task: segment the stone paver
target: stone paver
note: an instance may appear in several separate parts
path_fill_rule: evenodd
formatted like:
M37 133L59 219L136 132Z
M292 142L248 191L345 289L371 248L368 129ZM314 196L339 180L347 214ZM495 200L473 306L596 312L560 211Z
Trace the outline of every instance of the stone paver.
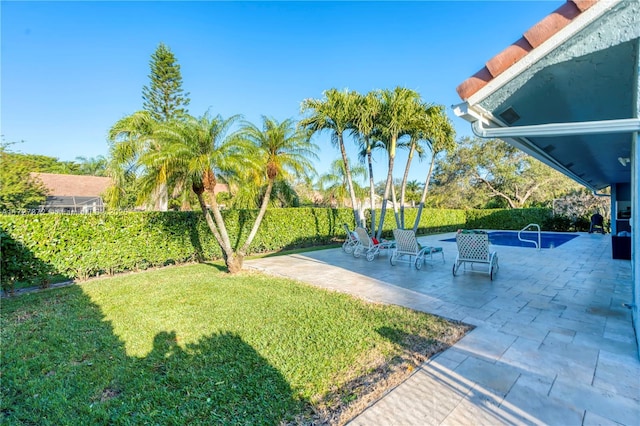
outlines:
M389 265L388 254L382 254L372 262L354 258L337 249L246 261L247 267L300 280L316 286L346 293L371 301L400 305L472 324L477 327L449 349L429 360L410 377L350 422L354 425L487 425L510 424L591 425L640 425L640 364L629 310L621 305L631 301L631 269L629 261L611 259L611 241L608 235L584 234L555 249L538 251L526 248L494 246L500 257L500 270L493 282L486 274L468 271L453 277L450 271L457 252L455 243L439 241L454 235L444 234L419 238L423 244L444 247L446 264L436 259L418 271L409 264Z

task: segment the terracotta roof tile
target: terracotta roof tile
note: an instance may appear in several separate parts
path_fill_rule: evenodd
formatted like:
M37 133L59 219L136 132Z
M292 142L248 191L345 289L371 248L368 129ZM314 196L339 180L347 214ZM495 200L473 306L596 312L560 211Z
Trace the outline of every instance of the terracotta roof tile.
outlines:
M48 195L57 196L97 197L104 193L107 188L111 185L111 179L107 177L103 177L79 175L56 174L50 173L30 173L33 177L38 179L50 190Z
M525 56L533 49L531 45L525 38L521 38L514 43L492 58L486 63L486 67L492 76L498 76Z
M484 67L462 83L456 89L459 95L462 99L466 99L486 85L493 77L489 71L486 67Z
M501 74L524 57L532 50L539 46L567 25L576 17L599 1L597 0L569 0L524 33L524 36L492 58L487 62L485 67L463 82L456 89L461 99L466 100L485 86L494 78Z
M552 35L556 33L567 25L577 16L581 13L580 9L572 2L567 2L546 17L524 33L524 36L529 42L534 49L545 41Z

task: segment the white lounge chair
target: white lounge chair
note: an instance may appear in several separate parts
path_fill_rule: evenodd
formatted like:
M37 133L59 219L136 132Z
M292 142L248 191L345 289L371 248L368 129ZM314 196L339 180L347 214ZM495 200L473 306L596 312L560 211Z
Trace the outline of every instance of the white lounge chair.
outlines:
M498 262L498 257L496 252L490 252L488 234L483 231L459 231L456 235L456 241L458 250L458 254L455 262L453 266L453 273L454 277L462 264L466 271L466 265L470 264L472 271L474 264L483 264L488 265L488 271L481 271L489 273L491 281L499 269Z
M353 253L354 249L358 243L358 238L355 232L350 230L348 224L344 223L343 226L345 230L346 234L346 238L342 246L343 251L349 254Z
M373 261L374 257L379 254L381 249L389 249L393 247L395 243L392 241L383 240L377 242L371 239L366 230L361 227L356 227L355 231L357 235L358 242L353 251L353 256L357 258L364 253L368 261Z
M395 248L390 258L391 265L395 265L399 261L405 261L403 260L398 260L405 257L409 258L408 262L411 263L413 257L415 257L415 268L420 270L428 256L432 261L434 253L441 253L443 264L444 262L444 255L442 247L434 247L428 246L422 247L418 242L415 233L411 230L407 230L395 229L393 232L395 241L396 243Z

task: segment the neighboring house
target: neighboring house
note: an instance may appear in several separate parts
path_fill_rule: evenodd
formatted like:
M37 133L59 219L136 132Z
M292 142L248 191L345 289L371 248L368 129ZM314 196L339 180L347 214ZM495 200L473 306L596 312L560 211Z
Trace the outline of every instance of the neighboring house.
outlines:
M457 91L464 102L454 107L455 114L472 123L472 130L478 137L502 139L573 179L598 194L603 189L611 187L612 234L625 234L612 237L612 253L604 255L614 256L619 242L624 241L630 251L634 301L630 300L636 337L640 335L640 245L638 237L640 226L640 147L637 139L640 129L640 2L613 0L576 0L567 2L530 29L520 39L486 62L486 66L458 86ZM489 21L480 25L492 25Z
M48 189L48 193L45 203L39 207L39 210L50 213L87 213L100 212L104 211L104 206L102 195L111 184L111 179L107 177L45 173L31 173L32 177L42 182L44 186Z

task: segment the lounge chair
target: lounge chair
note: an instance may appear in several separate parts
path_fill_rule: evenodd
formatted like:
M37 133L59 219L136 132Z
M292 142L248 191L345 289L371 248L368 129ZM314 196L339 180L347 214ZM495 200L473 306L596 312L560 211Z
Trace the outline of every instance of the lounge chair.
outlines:
M395 265L400 259L408 256L408 262L412 264L412 258L415 257L415 268L420 270L428 256L432 261L434 253L441 253L443 264L444 262L444 255L442 247L432 247L428 246L422 247L418 242L415 233L411 230L407 230L395 229L393 232L395 241L396 243L395 248L390 258L391 265Z
M368 261L373 261L374 257L379 254L381 249L389 249L393 247L395 243L391 241L384 240L380 241L375 241L370 237L365 229L361 227L356 227L355 230L358 240L358 242L353 251L353 256L357 258L364 253Z
M345 230L346 234L346 238L342 246L343 251L349 254L353 253L354 249L358 243L358 238L355 232L350 230L348 224L344 223L343 226Z
M456 235L456 241L458 250L458 254L455 262L453 266L453 274L455 277L461 265L464 265L464 270L466 270L466 265L470 264L472 271L474 264L484 264L488 265L488 272L491 281L499 269L497 252L491 252L489 248L489 243L488 234L483 231L459 231Z

